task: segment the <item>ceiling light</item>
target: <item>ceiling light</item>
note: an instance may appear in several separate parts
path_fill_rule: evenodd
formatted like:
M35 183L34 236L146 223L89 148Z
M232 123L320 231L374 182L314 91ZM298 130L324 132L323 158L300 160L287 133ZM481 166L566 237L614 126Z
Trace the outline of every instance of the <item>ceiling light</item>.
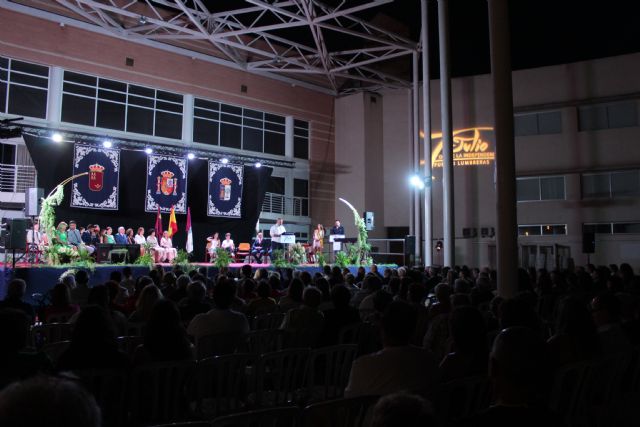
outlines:
M226 158L223 158L220 160L222 164L228 164L229 162L230 161Z
M109 140L105 140L103 143L103 147L107 148L111 148L113 145L113 143Z
M57 132L52 134L51 138L54 142L59 143L63 141L63 135Z
M144 148L146 149L144 150L146 154L152 154L153 152L152 148L146 147L148 148Z
M195 158L195 154L190 152L190 153L187 154L188 159L192 160L193 159Z
M138 20L138 21L140 25L145 25L147 22L147 17L141 14Z
M261 162L256 162L254 166L257 168L260 168L262 166Z

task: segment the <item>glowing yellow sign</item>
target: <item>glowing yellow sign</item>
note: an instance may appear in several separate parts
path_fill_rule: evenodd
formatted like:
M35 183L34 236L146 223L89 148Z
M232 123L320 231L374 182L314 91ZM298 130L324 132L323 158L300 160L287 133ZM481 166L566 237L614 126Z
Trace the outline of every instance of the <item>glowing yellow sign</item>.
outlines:
M489 165L495 160L495 151L489 151L490 145L482 136L484 131L493 131L493 127L475 127L473 128L461 129L453 131L453 160L454 166L466 166ZM443 167L443 157L442 150L443 146L442 133L432 133L432 141L436 144L432 152L432 167Z

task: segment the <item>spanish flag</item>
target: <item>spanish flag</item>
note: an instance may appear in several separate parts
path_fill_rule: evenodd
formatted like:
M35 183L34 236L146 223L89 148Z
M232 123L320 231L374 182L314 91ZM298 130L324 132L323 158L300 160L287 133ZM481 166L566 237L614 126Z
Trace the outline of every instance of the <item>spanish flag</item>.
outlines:
M174 206L171 207L168 230L169 237L172 237L178 230L177 220L176 219Z

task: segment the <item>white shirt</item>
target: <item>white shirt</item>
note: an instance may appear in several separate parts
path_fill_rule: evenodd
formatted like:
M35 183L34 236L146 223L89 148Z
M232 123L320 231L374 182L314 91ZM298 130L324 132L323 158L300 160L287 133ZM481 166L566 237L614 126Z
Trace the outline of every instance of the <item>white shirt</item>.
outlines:
M148 236L146 240L152 247L159 247L157 238L154 236Z
M27 235L27 242L29 243L36 244L38 245L42 243L42 234L40 231L28 230Z
M274 224L270 229L270 235L273 242L280 243L281 241L281 235L286 232L285 226L281 225Z
M168 238L162 237L160 242L160 246L164 248L172 248L172 241L170 237Z
M229 248L234 249L235 247L234 242L232 239L226 240L227 239L223 240L221 244L221 248L225 249Z
M136 244L144 245L146 241L145 237L142 235L137 234L137 235L134 236L134 240Z

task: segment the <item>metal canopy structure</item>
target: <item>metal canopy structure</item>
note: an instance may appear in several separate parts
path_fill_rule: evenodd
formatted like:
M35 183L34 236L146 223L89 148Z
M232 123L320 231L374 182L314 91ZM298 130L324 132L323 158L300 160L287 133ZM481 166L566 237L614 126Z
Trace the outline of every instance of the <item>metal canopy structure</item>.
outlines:
M357 15L394 1L388 0L339 1L337 5L331 6L316 0L247 0L243 1L191 0L0 0L0 7L11 9L49 19L183 54L336 95L340 95L363 90L375 90L386 87L391 88L410 87L411 83L405 78L383 71L385 63L411 54L419 48L416 42L368 22Z

